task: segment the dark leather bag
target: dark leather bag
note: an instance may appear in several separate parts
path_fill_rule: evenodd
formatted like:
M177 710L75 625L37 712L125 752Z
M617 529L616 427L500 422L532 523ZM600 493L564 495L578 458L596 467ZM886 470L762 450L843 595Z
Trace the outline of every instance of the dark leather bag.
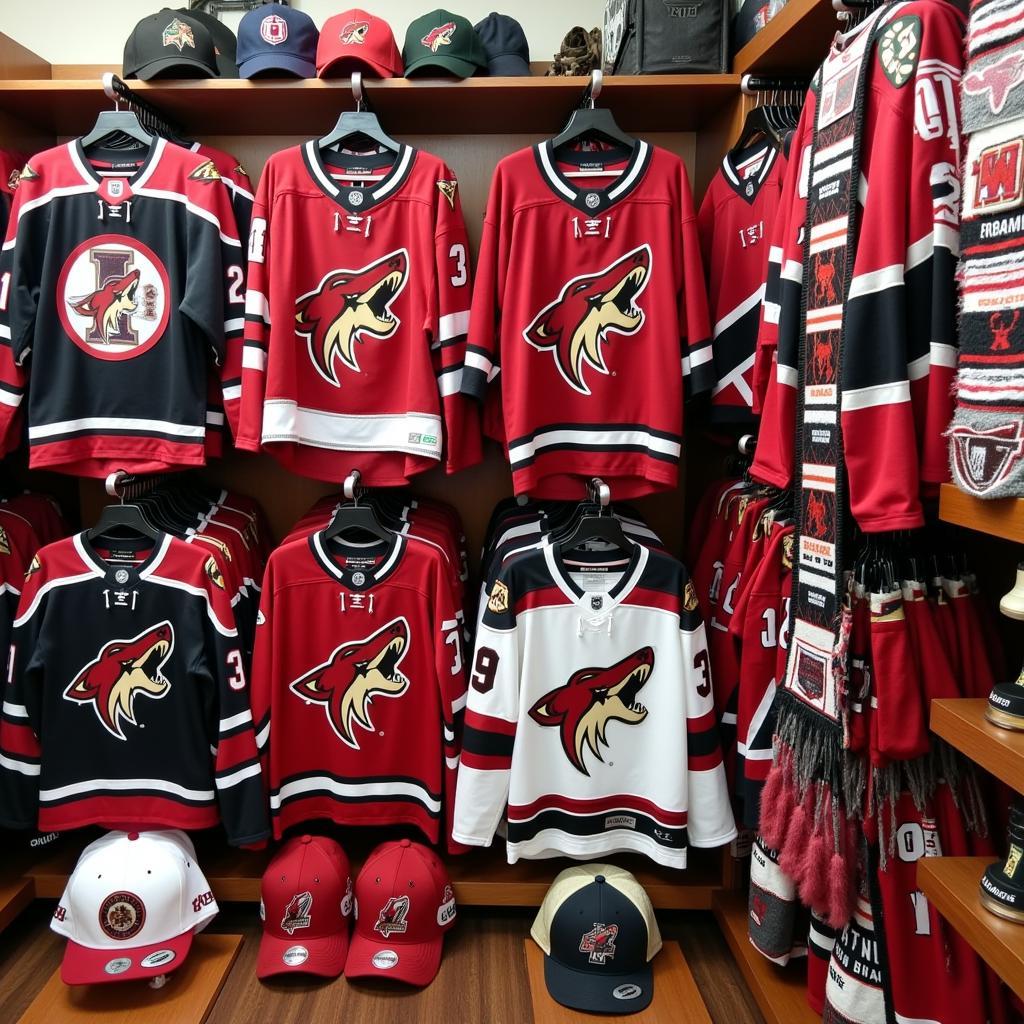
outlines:
M606 0L603 34L604 72L610 74L633 75L668 73L722 73L729 69L728 37L729 19L729 0Z

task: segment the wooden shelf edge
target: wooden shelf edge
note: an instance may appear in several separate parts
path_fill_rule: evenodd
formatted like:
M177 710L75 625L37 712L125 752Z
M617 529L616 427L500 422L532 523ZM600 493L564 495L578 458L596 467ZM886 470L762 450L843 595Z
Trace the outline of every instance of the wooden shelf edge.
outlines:
M31 879L22 877L13 879L0 886L0 931L6 929L35 898L35 888Z
M722 932L737 964L767 1024L814 1024L820 1020L806 1000L806 961L802 960L782 967L773 964L762 956L749 942L747 928L747 902L745 893L736 891L719 891L713 899L713 909Z
M992 860L984 857L925 857L918 861L917 877L918 885L938 911L978 954L1020 998L1024 998L1024 925L1005 920L987 911L980 902L979 887L981 876Z
M932 700L930 712L930 729L971 760L1020 793L1024 793L1024 733L1003 729L989 723L985 717L986 700L978 698Z
M802 71L812 72L824 59L829 38L837 26L834 9L823 0L788 0L786 5L735 55L733 69L737 74L768 72L793 74Z
M1024 498L1008 498L992 500L983 500L973 497L952 484L948 483L941 486L939 516L943 521L1024 545Z

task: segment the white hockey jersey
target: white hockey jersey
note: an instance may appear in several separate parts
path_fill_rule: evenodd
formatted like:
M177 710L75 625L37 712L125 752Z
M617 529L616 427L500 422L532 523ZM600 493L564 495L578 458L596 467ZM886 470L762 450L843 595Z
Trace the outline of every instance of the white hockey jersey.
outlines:
M494 580L478 628L458 781L453 837L466 845L489 846L507 805L508 861L564 855L585 860L616 852L638 852L666 866L685 868L688 846L717 847L736 836L717 733L705 634L694 589L682 564L666 555L632 543L628 558L590 553L566 562L551 544L509 560Z

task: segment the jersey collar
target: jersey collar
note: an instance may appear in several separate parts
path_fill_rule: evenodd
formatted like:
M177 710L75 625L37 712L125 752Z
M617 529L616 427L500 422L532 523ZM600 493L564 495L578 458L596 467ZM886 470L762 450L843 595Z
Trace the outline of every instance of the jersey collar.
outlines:
M110 562L100 556L89 537L86 530L74 536L74 543L81 559L108 583L121 587L146 579L162 562L172 539L171 535L164 533L159 534L146 558L136 565ZM116 547L116 540L110 542L110 547Z
M143 186L157 166L167 144L165 139L154 136L154 140L137 170L131 174L123 176L133 190ZM104 179L98 174L86 154L80 138L75 138L66 145L71 161L85 182L93 184L97 188L101 187Z
M734 160L733 155L727 152L722 163L722 173L730 188L742 199L750 205L754 203L778 156L779 149L765 143L763 149L755 151L744 159ZM757 173L746 178L742 177L741 169L744 164L755 161L761 157L761 165Z
M581 190L559 171L551 140L547 140L533 147L539 171L549 188L568 203L586 214L599 215L632 192L641 181L651 159L652 146L639 139L622 175L607 188Z
M324 531L319 531L310 535L309 542L311 551L314 559L324 571L353 591L364 591L383 581L397 568L405 549L406 538L397 532L392 535L392 539L384 557L373 571L365 571L357 569L352 570L339 566L329 551L329 542L325 541L323 535ZM353 546L355 552L363 549Z
M646 567L649 556L649 552L647 548L630 540L631 550L629 563L616 584L608 592L596 592L606 599L598 613L590 606L591 593L583 590L572 578L567 569L556 544L552 542L545 543L543 548L545 560L554 581L561 591L590 618L601 617L619 605L633 591Z
M383 180L370 187L341 187L333 180L316 140L310 140L302 146L303 160L310 175L323 192L350 213L361 213L374 208L398 190L410 173L416 152L413 147L402 144L391 168Z

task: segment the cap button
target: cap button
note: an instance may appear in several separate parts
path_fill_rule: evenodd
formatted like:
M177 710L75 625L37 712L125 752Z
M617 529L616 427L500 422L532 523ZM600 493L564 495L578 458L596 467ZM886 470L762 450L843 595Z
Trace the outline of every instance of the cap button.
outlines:
M605 883L606 880L604 874L599 874L595 876L594 881L597 883Z
M400 841L399 845L403 848L407 848L411 846L411 842L409 839L405 838Z
M134 841L139 839L139 832L131 832L127 834L128 841Z
M303 835L300 840L303 845L311 843L312 839L311 835Z

